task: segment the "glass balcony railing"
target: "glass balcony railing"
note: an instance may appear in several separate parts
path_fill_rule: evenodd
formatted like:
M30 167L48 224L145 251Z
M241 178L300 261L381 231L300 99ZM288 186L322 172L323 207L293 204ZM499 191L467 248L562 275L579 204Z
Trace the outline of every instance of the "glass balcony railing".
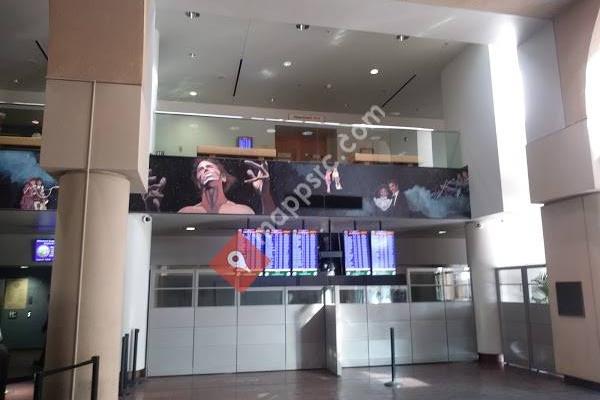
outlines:
M154 146L154 154L177 156L194 156L198 154L215 154L221 156L238 156L240 147L253 148L242 155L249 156L254 152L257 156L281 160L298 161L317 161L330 154L332 160L342 163L364 162L369 163L389 163L419 165L424 167L459 168L464 166L460 149L460 136L459 132L434 131L427 129L383 125L356 125L332 122L292 120L260 117L244 118L236 116L206 116L157 113Z

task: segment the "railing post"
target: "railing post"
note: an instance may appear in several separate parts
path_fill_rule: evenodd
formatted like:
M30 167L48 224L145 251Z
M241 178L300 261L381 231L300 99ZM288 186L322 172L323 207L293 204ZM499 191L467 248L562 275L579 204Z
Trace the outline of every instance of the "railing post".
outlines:
M43 391L43 373L41 372L36 372L34 375L34 387L33 400L40 400L42 399Z
M131 383L130 383L133 387L136 383L136 370L137 362L138 342L138 338L140 330L136 328L135 330L134 328L134 335L133 356L133 365L131 377Z
M390 342L391 364L391 375L392 377L391 381L385 383L385 386L389 387L398 388L400 387L400 384L395 380L396 376L395 369L395 336L394 329L392 326L390 329Z
M92 359L92 373L91 396L91 400L96 400L98 399L98 395L99 365L99 356L93 356Z
M127 372L126 374L127 364L127 351L129 339L129 335L125 334L122 338L121 366L121 369L119 375L119 388L118 392L120 396L124 395L126 386Z

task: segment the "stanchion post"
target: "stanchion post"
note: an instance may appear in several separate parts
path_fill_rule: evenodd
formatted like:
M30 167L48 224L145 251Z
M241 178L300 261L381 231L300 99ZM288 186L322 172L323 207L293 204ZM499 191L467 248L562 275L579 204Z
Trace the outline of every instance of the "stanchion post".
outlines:
M400 383L396 382L395 364L395 336L394 329L392 326L390 329L390 342L391 364L391 381L385 383L385 386L394 388L398 388L400 387Z
M34 375L34 387L33 400L40 400L42 399L43 391L43 373L41 372L36 372Z
M92 371L91 394L91 400L96 400L98 399L98 395L99 365L99 356L93 356L92 359Z
M133 358L133 365L130 384L133 386L136 384L136 369L137 361L138 343L139 329L136 328L134 331L134 337Z

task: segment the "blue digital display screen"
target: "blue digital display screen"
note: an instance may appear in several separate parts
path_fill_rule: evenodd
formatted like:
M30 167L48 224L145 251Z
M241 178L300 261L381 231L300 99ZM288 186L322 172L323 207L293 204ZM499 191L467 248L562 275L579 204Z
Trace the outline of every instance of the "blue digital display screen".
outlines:
M351 230L352 231L344 231L344 264L346 275L369 275L371 268L371 261L369 244L370 240L369 233L368 231Z
M238 231L247 239L247 241L238 242L238 251L243 255L245 267L250 270L260 270L264 264L264 231L255 229L242 229Z
M248 136L239 136L241 137L237 137L237 146L238 148L247 149L253 148L253 138Z
M300 272L312 271L316 272L318 269L318 232L311 230L293 230L292 235L292 271L294 275Z
M55 246L55 239L36 239L33 243L33 262L53 262L54 258Z
M373 275L395 275L396 271L395 250L395 240L393 231L371 231L371 263Z
M266 271L273 272L289 272L291 265L291 232L288 230L267 230L264 235L265 245L265 254L269 261L265 269Z

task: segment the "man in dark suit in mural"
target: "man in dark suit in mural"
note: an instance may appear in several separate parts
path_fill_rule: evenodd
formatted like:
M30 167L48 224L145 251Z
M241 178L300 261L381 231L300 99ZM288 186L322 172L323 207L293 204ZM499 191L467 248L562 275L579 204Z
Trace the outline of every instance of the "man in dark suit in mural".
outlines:
M388 183L388 187L391 194L390 197L392 201L390 209L393 214L399 215L403 215L407 213L408 209L406 200L404 194L400 192L398 184L396 180L392 180Z

